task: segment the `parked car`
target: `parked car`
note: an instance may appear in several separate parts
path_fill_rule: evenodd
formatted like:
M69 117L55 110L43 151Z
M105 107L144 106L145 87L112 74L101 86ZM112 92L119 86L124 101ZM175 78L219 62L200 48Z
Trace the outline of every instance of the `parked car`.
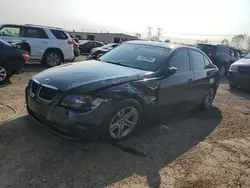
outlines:
M76 40L72 38L72 40L74 43L74 57L72 61L74 61L75 57L78 57L80 55L79 44L75 41Z
M89 54L93 48L100 47L104 45L102 42L95 41L85 40L85 41L83 40L81 41L80 41L79 45L80 53L83 54Z
M30 81L26 89L26 97L27 109L32 118L39 123L47 125L59 134L72 138L79 137L83 135L98 135L105 139L115 141L126 138L138 125L142 119L146 117L157 117L159 113L164 116L200 107L206 110L211 106L219 84L219 70L202 51L191 47L172 45L166 43L147 41L129 41L110 51L101 57L99 61L94 60L62 65L55 68L46 70L35 75Z
M28 52L27 52L16 47L18 44L16 41L15 44L12 45L0 39L0 83L1 84L5 82L11 77L13 73L18 73L22 72L24 65L28 60L29 58ZM21 43L23 42L19 42L19 44Z
M30 55L30 60L40 61L44 64L49 67L53 67L59 65L67 60L71 60L74 58L73 47L74 44L67 32L59 28L49 27L45 26L29 25L31 24L23 25L19 25L5 24L0 26L0 39L5 40L3 41L10 42L16 40L23 40L27 41L28 45L26 49Z
M225 45L220 45L202 44L197 44L196 47L206 53L215 65L219 68L221 76L227 75L230 65L234 62L240 59L242 55L241 51L233 47Z
M235 62L231 65L229 69L228 80L231 89L233 89L239 87L243 88L244 89L250 90L250 53L247 53L243 58Z
M88 58L89 60L93 59L97 59L96 60L103 55L109 51L120 45L121 44L115 43L109 43L111 44L107 44L103 46L95 48L92 49Z

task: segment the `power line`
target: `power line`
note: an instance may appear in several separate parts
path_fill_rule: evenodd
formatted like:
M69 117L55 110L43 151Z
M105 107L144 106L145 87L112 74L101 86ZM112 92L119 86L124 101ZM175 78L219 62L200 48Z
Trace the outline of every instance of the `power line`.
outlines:
M178 35L185 35L200 36L223 36L232 37L236 35L238 34L199 34L195 33L197 34L193 33L184 33L170 32L165 32L163 33Z
M167 37L164 36L164 38L174 40L178 40L191 41L195 42L198 41L202 41L198 39L189 39L181 38ZM218 43L220 43L222 41L216 41L207 39L211 42Z

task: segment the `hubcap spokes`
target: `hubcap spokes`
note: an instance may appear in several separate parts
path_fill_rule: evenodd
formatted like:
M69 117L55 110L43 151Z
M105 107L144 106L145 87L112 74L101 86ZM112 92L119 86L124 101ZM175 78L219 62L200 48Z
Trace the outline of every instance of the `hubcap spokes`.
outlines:
M129 134L134 128L138 121L138 119L139 115L137 110L133 107L128 107L119 111L114 117L111 122L109 130L111 137L116 138L114 139L119 139L123 138Z
M214 93L213 95L213 91L211 88L208 92L205 102L206 106L209 107L212 105L213 99L214 95L213 97Z
M2 81L6 78L7 74L6 70L2 67L0 65L0 81Z
M49 65L51 66L55 66L59 64L60 62L60 57L56 54L51 53L51 54L48 55L47 60Z

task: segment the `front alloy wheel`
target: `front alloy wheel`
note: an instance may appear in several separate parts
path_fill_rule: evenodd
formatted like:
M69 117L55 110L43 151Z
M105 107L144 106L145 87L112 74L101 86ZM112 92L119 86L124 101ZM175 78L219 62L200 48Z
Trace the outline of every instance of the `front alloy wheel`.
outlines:
M9 77L10 75L9 71L4 67L5 66L0 65L0 84L4 83Z
M139 121L139 113L137 109L133 107L125 107L116 113L112 119L109 128L109 133L113 140L120 140L128 136L134 129L138 123Z
M222 66L219 71L220 72L220 76L225 76L226 72L226 67L224 66Z

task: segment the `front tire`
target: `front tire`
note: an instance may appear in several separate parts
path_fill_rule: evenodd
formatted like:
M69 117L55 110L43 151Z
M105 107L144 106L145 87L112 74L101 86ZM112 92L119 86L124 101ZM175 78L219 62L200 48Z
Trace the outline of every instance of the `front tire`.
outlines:
M54 67L60 65L62 62L63 64L63 59L61 54L59 52L55 51L49 51L51 52L47 52L44 56L44 60L43 63L48 67Z
M6 82L11 75L11 71L4 65L0 65L0 84L2 84Z
M101 138L107 141L112 142L116 142L120 140L123 140L129 136L135 129L139 124L140 122L142 112L142 108L139 102L138 102L134 100L129 100L121 103L113 112L106 120L103 126L103 130L101 133Z

